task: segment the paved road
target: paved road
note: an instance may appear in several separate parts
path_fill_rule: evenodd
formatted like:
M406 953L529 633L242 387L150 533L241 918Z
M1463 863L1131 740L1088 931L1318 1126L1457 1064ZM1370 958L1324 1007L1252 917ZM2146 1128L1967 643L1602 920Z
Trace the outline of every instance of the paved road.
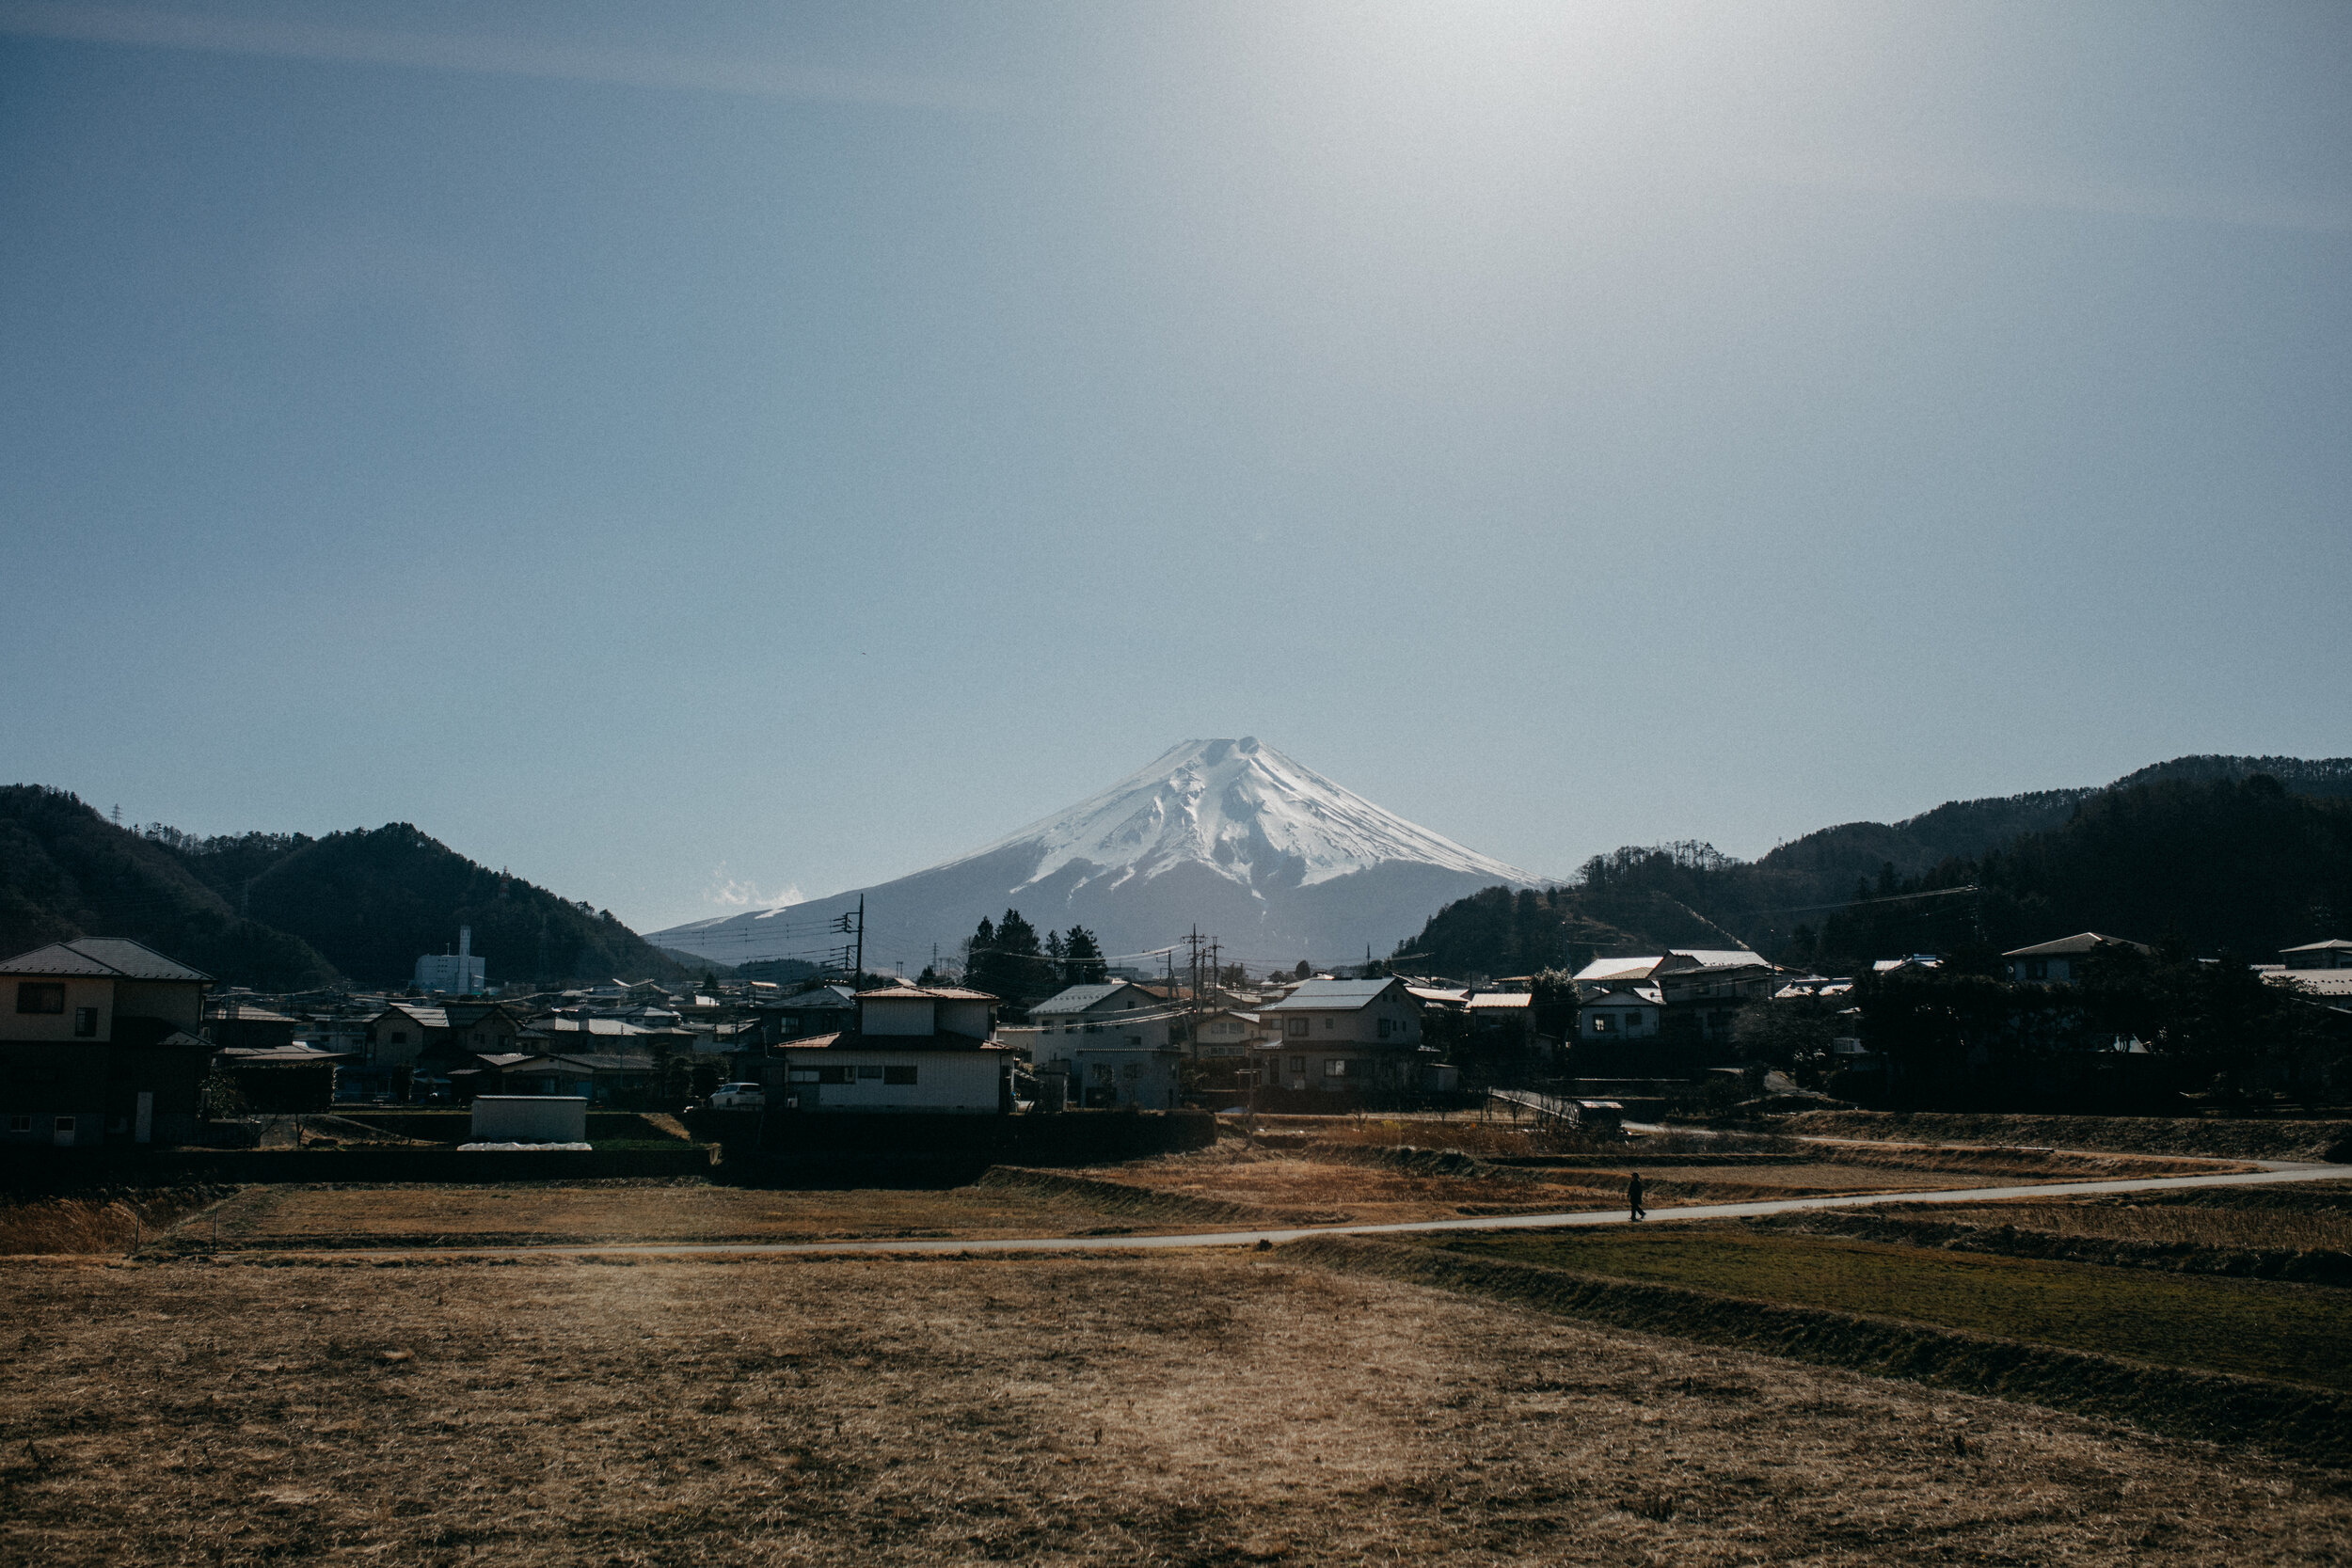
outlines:
M656 1243L507 1246L478 1248L334 1249L332 1256L386 1255L449 1257L606 1255L663 1256L894 1253L898 1254L1028 1253L1247 1246L1264 1241L1278 1244L1319 1235L1377 1235L1623 1225L1630 1222L1622 1209L1373 1224L1165 1234L966 1240L898 1239L818 1243ZM1826 1209L2069 1196L2326 1180L2352 1180L2352 1165L2201 1176L2065 1181L1929 1192L1855 1194L1652 1210L1648 1223L1749 1216Z

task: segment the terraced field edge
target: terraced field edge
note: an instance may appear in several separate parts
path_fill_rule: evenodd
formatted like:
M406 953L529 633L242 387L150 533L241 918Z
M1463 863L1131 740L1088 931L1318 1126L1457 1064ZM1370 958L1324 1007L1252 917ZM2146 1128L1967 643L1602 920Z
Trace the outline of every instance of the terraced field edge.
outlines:
M2337 1470L2352 1469L2352 1399L2305 1386L2177 1370L1914 1323L1729 1296L1685 1287L1632 1282L1534 1265L1466 1257L1433 1247L1342 1237L1315 1237L1285 1245L1280 1256L1298 1262L1457 1291L1597 1323L2127 1422L2163 1435L2232 1445L2252 1444L2288 1457Z

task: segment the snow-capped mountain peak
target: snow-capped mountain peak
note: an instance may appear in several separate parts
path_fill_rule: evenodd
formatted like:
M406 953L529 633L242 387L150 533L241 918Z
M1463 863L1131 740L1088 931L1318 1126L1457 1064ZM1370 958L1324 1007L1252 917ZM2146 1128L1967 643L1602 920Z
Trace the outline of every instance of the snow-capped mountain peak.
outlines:
M1387 812L1257 740L1189 740L1102 792L956 860L883 883L793 906L699 922L652 934L658 943L728 963L785 957L837 964L837 920L863 911L867 962L902 963L910 973L954 952L980 920L1016 908L1041 930L1086 925L1114 958L1162 954L1176 938L1196 929L1220 941L1225 955L1253 964L1392 951L1447 902L1498 883L1535 886L1537 879Z
M1246 888L1274 878L1290 886L1311 886L1391 862L1414 863L1514 883L1534 883L1537 879L1388 812L1252 737L1188 740L1095 796L1018 831L964 858L972 860L1031 845L1040 857L1026 879L1033 884L1074 865L1080 873L1072 885L1156 877L1181 863L1200 863Z

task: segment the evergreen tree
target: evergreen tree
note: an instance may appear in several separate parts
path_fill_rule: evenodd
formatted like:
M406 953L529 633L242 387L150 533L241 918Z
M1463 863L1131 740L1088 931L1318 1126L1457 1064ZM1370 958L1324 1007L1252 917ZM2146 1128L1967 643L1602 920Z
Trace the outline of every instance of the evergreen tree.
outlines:
M1036 929L1016 910L1008 909L1000 922L981 921L972 942L965 983L1015 1006L1049 995L1057 987L1057 972L1044 955Z
M1061 974L1065 984L1072 985L1102 983L1107 979L1107 969L1095 935L1082 926L1073 926L1068 934L1061 955Z

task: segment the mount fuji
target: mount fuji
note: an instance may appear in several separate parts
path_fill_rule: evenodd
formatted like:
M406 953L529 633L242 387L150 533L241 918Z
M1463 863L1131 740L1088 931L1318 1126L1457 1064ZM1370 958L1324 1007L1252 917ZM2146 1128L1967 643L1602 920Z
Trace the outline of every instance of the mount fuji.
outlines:
M1342 961L1367 947L1383 956L1444 904L1490 885L1538 886L1540 879L1393 815L1256 740L1247 738L1186 741L1101 793L951 862L884 883L792 906L695 922L649 934L655 944L725 963L810 955L845 939L825 929L865 899L867 968L922 968L936 942L942 958L956 953L980 919L1014 908L1041 930L1086 925L1113 960L1166 946L1193 927L1219 941L1223 959L1261 967L1297 960Z

